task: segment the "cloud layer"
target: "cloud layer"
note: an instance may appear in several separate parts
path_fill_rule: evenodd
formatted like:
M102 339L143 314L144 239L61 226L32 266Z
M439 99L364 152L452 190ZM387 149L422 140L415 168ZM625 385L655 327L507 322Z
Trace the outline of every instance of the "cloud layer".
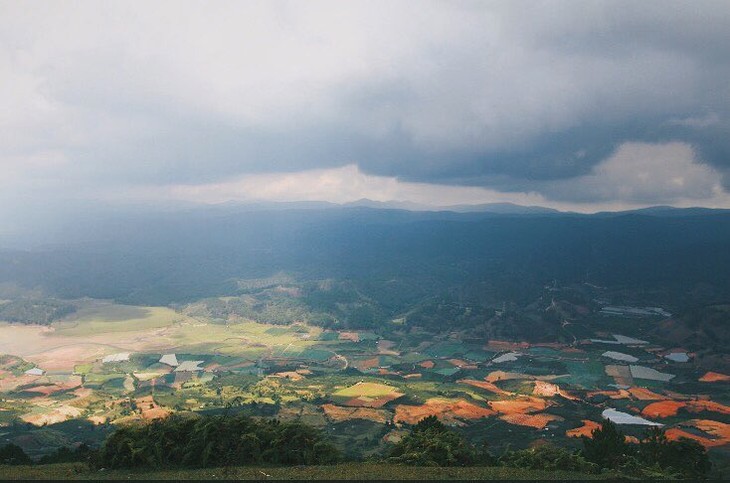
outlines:
M131 198L155 189L165 193L204 192L209 186L235 186L245 179L269 180L271 193L297 175L305 199L356 199L363 191L371 198L446 196L451 199L532 200L555 206L681 204L688 200L707 205L719 203L730 181L730 6L726 1L414 2L376 2L42 2L0 1L0 104L0 203L17 205L22 199L99 198L110 192ZM337 193L313 180L312 173L340 173L353 183L339 183ZM354 180L370 179L366 190Z

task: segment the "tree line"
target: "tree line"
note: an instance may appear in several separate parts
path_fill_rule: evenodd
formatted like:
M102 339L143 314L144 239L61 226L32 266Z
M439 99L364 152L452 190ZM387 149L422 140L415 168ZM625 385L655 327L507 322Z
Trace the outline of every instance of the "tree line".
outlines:
M244 415L188 415L180 414L147 423L124 426L111 433L97 451L83 444L75 449L61 448L40 460L39 464L85 461L95 468L121 469L128 468L181 468L222 467L252 465L317 465L334 464L342 460L342 454L318 429L300 422L285 422L255 419ZM593 432L590 438L584 437L582 450L573 451L548 444L539 445L529 449L507 451L499 457L491 454L487 444L476 446L438 420L434 415L415 424L406 436L377 459L387 463L421 466L502 466L538 470L560 470L592 474L608 472L618 477L663 478L706 478L711 470L706 450L697 442L687 439L669 441L662 429L652 428L639 444L629 444L615 424L607 420ZM33 463L20 447L10 444L0 448L0 465L25 465Z

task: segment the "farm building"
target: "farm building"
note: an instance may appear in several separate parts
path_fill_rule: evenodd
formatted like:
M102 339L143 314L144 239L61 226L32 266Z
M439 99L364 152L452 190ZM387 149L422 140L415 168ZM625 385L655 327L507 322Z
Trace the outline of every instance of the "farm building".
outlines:
M28 375L37 376L41 376L45 374L45 371L37 367L33 368L25 371L25 374Z

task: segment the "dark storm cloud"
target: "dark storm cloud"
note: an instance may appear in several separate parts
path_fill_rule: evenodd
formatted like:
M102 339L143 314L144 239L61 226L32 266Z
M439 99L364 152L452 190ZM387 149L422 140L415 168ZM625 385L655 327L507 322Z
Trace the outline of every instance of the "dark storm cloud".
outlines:
M711 166L730 183L730 5L726 2L568 2L370 2L157 3L152 6L122 2L103 8L92 2L75 5L59 2L27 6L19 2L2 2L0 65L8 86L2 96L11 109L0 117L0 157L6 172L6 196L43 184L47 197L66 190L86 197L108 188L220 182L250 173L288 172L357 164L362 172L417 182L487 187L507 192L537 192L549 199L589 201L621 200L622 195L651 204L651 190L616 192L583 182L628 143L687 143L695 162ZM629 173L634 157L619 156ZM670 199L658 192L654 201Z

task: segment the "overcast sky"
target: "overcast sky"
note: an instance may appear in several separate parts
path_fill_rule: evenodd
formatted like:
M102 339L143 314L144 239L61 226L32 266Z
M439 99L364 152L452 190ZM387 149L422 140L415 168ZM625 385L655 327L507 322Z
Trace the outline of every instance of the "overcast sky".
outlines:
M0 216L18 216L31 207L95 201L117 203L167 200L215 203L233 200L408 200L431 205L512 201L588 212L656 205L730 207L730 1L505 1L501 2L353 1L240 2L28 1L0 1Z

